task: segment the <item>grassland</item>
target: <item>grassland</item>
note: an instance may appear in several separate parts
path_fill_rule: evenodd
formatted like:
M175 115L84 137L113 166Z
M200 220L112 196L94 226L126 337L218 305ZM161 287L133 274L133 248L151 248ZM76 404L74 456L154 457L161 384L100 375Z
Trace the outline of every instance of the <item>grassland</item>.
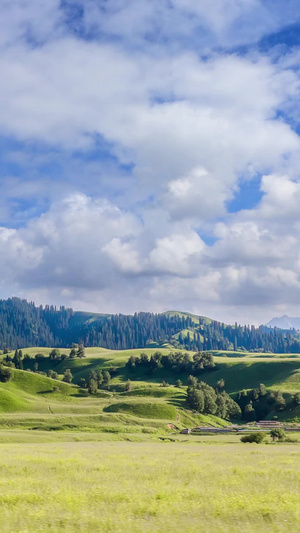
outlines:
M233 437L220 437L209 443L199 438L191 442L180 441L171 443L106 441L98 435L93 435L93 440L83 434L30 434L24 431L20 442L20 432L6 432L3 442L0 435L0 497L1 529L2 533L63 532L67 533L106 532L186 532L228 533L233 531L282 533L299 530L300 526L300 447L295 444L279 445L245 445L232 441Z
M162 370L152 375L128 373L124 366L130 355L139 355L141 351L151 354L156 349L134 350L118 352L97 348L88 348L84 359L67 359L57 364L55 368L61 378L65 369L70 367L76 385L81 377L87 378L91 369L118 369L109 390L104 390L94 396L88 396L85 390L33 372L14 370L12 380L7 383L0 383L0 505L2 533L161 532L183 532L230 533L234 531L284 533L300 530L300 443L241 444L238 435L180 435L167 427L170 422L179 428L203 425L221 426L227 423L215 417L195 414L186 409L185 389L173 386L177 376L169 376ZM214 386L219 378L225 379L227 390L233 394L242 388L252 388L263 382L270 388L281 390L287 395L300 389L300 356L274 356L267 354L242 354L238 352L215 353L216 370L203 374L202 379ZM26 363L33 368L35 353L49 354L49 348L29 348L25 350L33 359ZM46 359L38 364L41 371L47 371L50 361ZM129 377L132 381L133 390L125 391L124 384ZM167 388L160 385L164 378L171 384ZM294 416L297 411L284 417ZM186 383L187 375L181 378Z

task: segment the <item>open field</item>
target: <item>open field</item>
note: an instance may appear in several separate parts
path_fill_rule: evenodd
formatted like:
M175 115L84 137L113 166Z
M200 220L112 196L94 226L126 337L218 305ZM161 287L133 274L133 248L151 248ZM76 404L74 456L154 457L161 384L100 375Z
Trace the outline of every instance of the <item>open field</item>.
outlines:
M67 533L94 532L186 532L228 533L233 531L282 533L300 530L300 448L298 444L254 445L243 445L233 436L217 437L214 442L207 443L208 438L170 443L105 441L97 435L40 433L0 431L0 493L1 529L2 533L63 532Z
M145 351L150 355L155 349L116 352L97 348L89 348L84 359L71 359L55 362L55 369L61 378L65 368L71 368L75 384L70 385L37 373L13 369L11 382L0 383L0 491L1 533L21 533L152 532L182 532L228 533L233 531L285 533L300 530L300 443L271 443L267 437L267 444L241 444L239 434L182 435L167 426L171 423L179 429L198 426L223 426L229 423L214 416L196 414L186 408L186 387L178 388L173 385L178 377L161 370L151 375L144 373L130 374L124 366L130 355ZM246 354L241 357L215 355L216 370L200 374L202 379L215 386L218 379L225 378L227 390L234 394L238 389L255 387L262 381L270 388L283 390L286 395L300 388L300 358ZM117 368L117 372L108 389L91 396L75 385L82 376L87 378L91 369L108 369ZM33 359L23 362L32 367L36 353L49 354L50 348L30 348L25 350ZM41 371L47 371L51 362L46 358L39 363ZM300 416L300 407L290 413L284 412L285 418ZM125 391L124 384L130 377L133 390ZM165 378L170 386L160 386ZM291 438L299 440L298 434L290 434ZM188 376L180 376L185 384Z

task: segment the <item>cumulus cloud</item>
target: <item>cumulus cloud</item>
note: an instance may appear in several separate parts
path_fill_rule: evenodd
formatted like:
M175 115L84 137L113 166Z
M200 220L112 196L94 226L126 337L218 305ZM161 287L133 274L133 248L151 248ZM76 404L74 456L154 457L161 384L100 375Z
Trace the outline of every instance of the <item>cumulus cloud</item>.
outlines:
M209 5L206 1L125 1L77 0L34 2L17 0L2 3L0 10L0 54L2 81L0 88L0 134L5 143L3 148L5 165L1 180L0 217L6 222L0 230L1 276L8 288L22 296L106 311L163 310L176 307L213 315L220 318L241 316L258 320L259 313L295 306L300 294L299 222L300 184L298 171L300 140L289 113L299 98L299 74L295 67L296 51L278 62L254 49L241 55L230 50L238 44L254 43L264 35L296 21L293 0L288 1L283 12L282 2L263 0L217 0ZM243 180L250 180L261 177L261 201L251 209L228 213L228 207ZM201 237L209 231L214 240L209 247ZM16 227L11 228L13 210L23 211L13 221Z
M167 192L164 199L164 203L172 219L180 219L185 218L197 220L198 225L201 221L212 219L225 214L225 201L230 199L233 194L230 187L226 187L226 184L202 168L194 168L188 175L183 177L172 180L168 183Z

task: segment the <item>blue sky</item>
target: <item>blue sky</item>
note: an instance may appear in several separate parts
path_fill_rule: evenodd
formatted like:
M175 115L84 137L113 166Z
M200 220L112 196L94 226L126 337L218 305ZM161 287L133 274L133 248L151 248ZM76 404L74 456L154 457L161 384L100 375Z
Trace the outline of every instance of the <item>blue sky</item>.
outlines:
M16 295L36 301L105 312L163 311L169 309L187 310L229 322L262 323L279 314L299 315L300 279L300 179L299 78L300 50L300 12L297 0L117 0L44 0L13 0L0 3L0 53L2 80L0 91L0 211L1 297Z

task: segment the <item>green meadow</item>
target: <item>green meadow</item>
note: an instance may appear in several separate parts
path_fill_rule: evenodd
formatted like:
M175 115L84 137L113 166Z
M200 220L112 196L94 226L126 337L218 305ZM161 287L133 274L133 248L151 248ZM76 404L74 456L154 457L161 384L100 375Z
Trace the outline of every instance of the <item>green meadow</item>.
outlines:
M300 434L290 433L290 442L272 443L268 435L264 444L241 444L239 434L179 435L179 429L200 426L222 427L231 423L215 416L198 414L188 409L186 403L186 375L181 376L183 387L175 387L176 376L168 375L163 368L151 375L141 372L131 373L124 367L129 357L145 351L149 356L157 349L114 351L97 348L88 348L84 359L67 359L54 363L59 379L51 379L40 373L12 368L12 380L0 384L0 491L1 533L71 532L125 532L199 531L224 533L233 531L282 533L300 530L300 441ZM271 390L281 390L286 397L300 390L300 356L215 352L216 370L202 374L200 378L214 387L219 379L225 379L227 391L233 395L243 388L253 388L262 382ZM91 396L77 385L81 378L88 378L90 370L107 370L116 369L109 387ZM24 361L24 367L32 370L37 352L46 356L39 362L39 372L46 372L50 367L49 348L29 348L24 350L31 358ZM277 416L290 420L300 418L300 407ZM73 385L61 381L66 367L73 373ZM126 390L125 385L129 378L132 384L131 390ZM163 379L169 383L162 387ZM166 347L162 353L170 353Z
M200 439L161 443L150 440L135 442L98 439L94 434L93 440L81 433L52 435L41 433L37 436L26 431L24 436L17 432L5 432L0 443L0 494L1 528L2 533L63 532L166 532L197 531L230 533L234 531L283 533L300 530L300 448L298 444L242 445L235 436L214 437L214 442Z

